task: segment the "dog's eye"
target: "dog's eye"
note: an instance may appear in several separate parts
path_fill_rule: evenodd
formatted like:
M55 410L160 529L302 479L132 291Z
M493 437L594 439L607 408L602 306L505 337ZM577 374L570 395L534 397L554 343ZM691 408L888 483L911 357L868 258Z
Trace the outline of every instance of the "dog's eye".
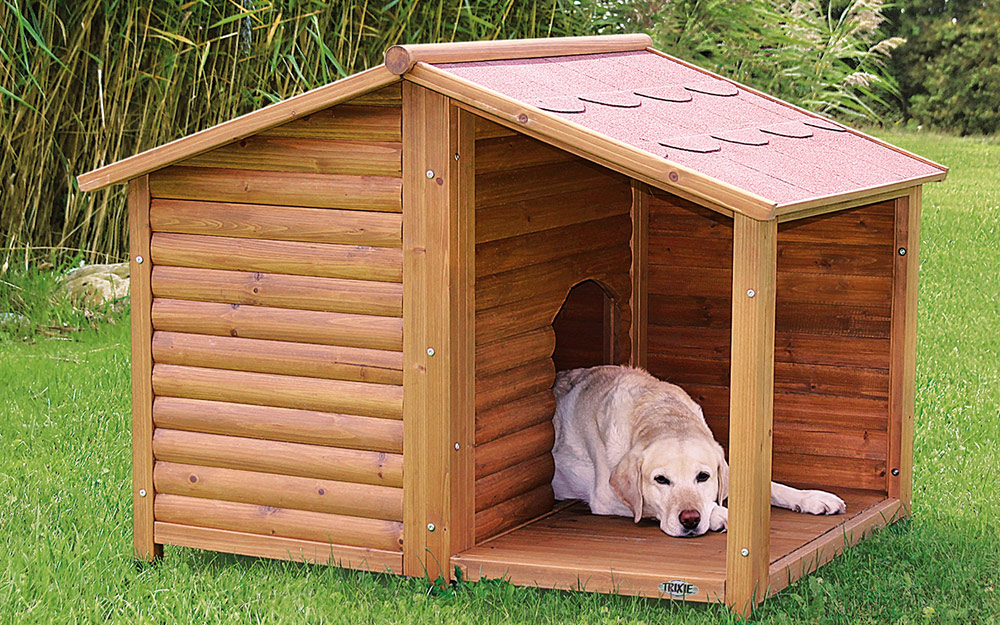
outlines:
M669 485L670 483L669 479L662 475L658 475L654 477L654 481L659 484L665 485Z
M710 477L709 473L703 471L699 473L696 477L696 481L700 483L706 482Z

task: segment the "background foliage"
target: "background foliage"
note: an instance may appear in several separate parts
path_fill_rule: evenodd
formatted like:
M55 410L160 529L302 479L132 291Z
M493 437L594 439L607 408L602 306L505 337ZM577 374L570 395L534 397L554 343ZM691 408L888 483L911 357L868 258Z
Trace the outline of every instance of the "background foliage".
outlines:
M908 40L893 60L893 68L902 86L902 114L917 124L969 134L990 134L1000 132L1000 1L910 0L894 12L894 27L897 33Z
M0 6L0 196L0 275L13 263L26 265L51 251L78 253L90 262L118 259L125 250L124 190L120 187L96 193L80 193L73 180L78 174L378 64L386 47L398 43L586 34L592 27L591 15L569 0L398 0L385 2L300 0L192 0L182 4L149 0L38 1L6 0Z

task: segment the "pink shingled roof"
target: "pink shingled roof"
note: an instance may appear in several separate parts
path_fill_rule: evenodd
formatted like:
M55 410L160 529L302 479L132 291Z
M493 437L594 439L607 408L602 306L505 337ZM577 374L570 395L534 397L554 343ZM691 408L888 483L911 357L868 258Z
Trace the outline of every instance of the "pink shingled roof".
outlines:
M646 50L631 52L543 58L437 64L439 68L494 91L542 109L627 144L776 202L779 206L895 184L939 174L944 170L881 144L843 126L804 113L788 105L758 95L708 73Z

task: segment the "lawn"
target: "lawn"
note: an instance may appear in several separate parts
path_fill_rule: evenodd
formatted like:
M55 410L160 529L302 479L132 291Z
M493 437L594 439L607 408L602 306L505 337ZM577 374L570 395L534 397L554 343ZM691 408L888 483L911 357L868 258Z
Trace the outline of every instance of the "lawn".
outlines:
M722 607L515 588L501 582L462 584L444 593L431 593L425 581L167 547L164 561L138 567L131 558L128 317L92 323L61 309L49 310L26 292L43 288L44 278L14 274L0 284L0 313L26 310L39 331L0 329L0 623L353 623L720 623L734 620ZM922 230L914 497L912 518L884 530L764 605L756 619L764 623L1000 623L1000 196L1000 141L895 132L886 139L951 167L948 181L925 188Z

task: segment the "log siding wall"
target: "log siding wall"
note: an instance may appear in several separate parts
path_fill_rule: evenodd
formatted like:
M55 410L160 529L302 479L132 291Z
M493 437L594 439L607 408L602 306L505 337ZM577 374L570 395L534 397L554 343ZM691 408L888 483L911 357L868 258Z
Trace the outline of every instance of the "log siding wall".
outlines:
M476 410L475 490L477 543L549 511L555 503L551 488L554 402L551 391L556 370L552 355L561 338L552 325L572 287L592 278L615 294L619 307L618 342L628 346L630 281L631 187L628 179L544 144L479 119L476 144ZM592 295L603 312L604 297L586 289L573 290L585 296L569 302L573 310L566 319L582 317L586 323ZM575 347L568 331L563 339L568 355Z
M398 84L184 161L151 175L152 323L155 517L167 540L220 531L231 551L268 555L290 545L335 544L350 567L400 570L402 561L402 339L401 92Z
M778 243L774 386L773 477L777 480L835 489L841 487L883 490L885 482L887 435L893 248L893 202L886 202L821 216L779 224ZM732 252L733 220L673 196L654 192L649 205L649 370L655 375L682 386L702 405L710 427L724 447L728 445Z

